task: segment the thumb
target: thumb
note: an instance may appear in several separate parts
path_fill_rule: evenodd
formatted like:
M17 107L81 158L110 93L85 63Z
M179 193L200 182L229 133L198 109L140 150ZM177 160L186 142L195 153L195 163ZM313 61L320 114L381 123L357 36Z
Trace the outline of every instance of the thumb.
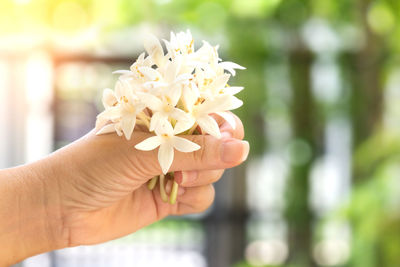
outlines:
M169 172L178 171L203 170L225 169L236 166L246 160L249 152L249 142L233 138L228 138L218 139L209 135L189 135L185 136L179 136L195 143L201 147L199 150L192 152L184 153L174 149L173 160ZM159 148L149 151L143 151L133 148L133 150L130 154L130 158L132 162L139 164L137 168L147 179L157 175L161 174L162 170L159 163ZM134 145L152 136L149 134L142 134L137 138L133 138Z

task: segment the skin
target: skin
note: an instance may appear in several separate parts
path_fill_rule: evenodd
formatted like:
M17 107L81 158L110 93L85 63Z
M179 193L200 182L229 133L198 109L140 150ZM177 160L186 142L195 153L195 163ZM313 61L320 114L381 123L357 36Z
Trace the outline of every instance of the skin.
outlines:
M0 266L7 266L18 262L30 256L57 249L81 245L97 244L132 233L169 215L179 215L202 212L212 204L215 192L212 184L220 179L224 170L238 165L246 159L249 151L249 144L242 140L244 135L242 122L236 117L237 126L235 130L222 121L218 120L223 137L219 140L211 136L183 136L203 147L194 153L182 153L175 151L174 161L170 170L175 172L175 179L180 185L176 204L172 205L162 202L159 194L158 185L154 191L147 190L147 181L161 172L157 159L157 150L145 152L134 149L134 145L149 137L148 133L135 131L130 141L113 134L96 136L93 131L75 142L53 153L46 158L30 164L0 171ZM167 191L171 189L171 184L167 184Z

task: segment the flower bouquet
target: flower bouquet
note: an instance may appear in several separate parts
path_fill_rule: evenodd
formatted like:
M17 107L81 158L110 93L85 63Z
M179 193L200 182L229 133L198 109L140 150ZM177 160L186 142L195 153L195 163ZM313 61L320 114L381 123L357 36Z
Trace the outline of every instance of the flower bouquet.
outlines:
M155 135L135 145L135 149L148 151L158 148L158 160L163 174L150 179L148 186L151 191L159 181L161 198L164 202L175 203L179 185L174 180L170 195L165 192L165 179L173 179L173 174L168 172L173 161L175 149L181 152L192 152L198 150L200 146L182 137L186 135L199 134L208 134L221 139L219 127L213 116L220 116L235 129L235 121L232 115L227 112L241 106L243 102L234 96L244 88L227 85L230 77L235 75L235 69L245 69L236 63L220 60L218 53L218 46L212 46L204 40L201 47L196 51L190 30L186 32L171 33L170 40L163 40L166 48L166 54L157 38L151 35L147 38L144 44L147 55L143 52L128 70L121 70L114 72L120 75L114 90L104 89L102 100L105 110L97 116L96 127L96 135L115 132L129 140L135 128L153 133Z

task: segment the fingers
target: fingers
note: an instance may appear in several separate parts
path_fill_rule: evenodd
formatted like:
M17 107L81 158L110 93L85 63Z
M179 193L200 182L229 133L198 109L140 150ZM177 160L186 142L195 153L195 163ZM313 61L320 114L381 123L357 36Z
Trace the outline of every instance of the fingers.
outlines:
M176 215L181 215L186 214L197 213L202 212L209 208L213 202L215 197L215 191L213 185L207 185L203 186L186 188L184 194L178 197L178 203L175 209L172 209L171 214Z
M205 170L203 171L181 171L175 172L175 173L174 177L176 182L181 186L186 187L194 187L201 186L214 183L218 181L222 176L224 172L224 170Z
M183 188L178 192L177 201L174 205L167 202L165 202L161 199L159 185L152 191L152 196L155 202L157 215L157 220L164 218L169 215L179 215L202 212L209 208L214 201L215 193L214 187L210 184L202 186ZM145 190L149 190L146 187Z
M217 139L209 135L190 135L181 137L183 137L197 144L201 147L199 150L193 152L187 153L180 152L176 150L174 152L174 158L169 171L210 170L231 168L238 165L243 162L247 158L249 151L249 145L247 141L243 141L233 138L227 138ZM132 148L129 157L131 158L131 162L139 172L148 178L161 174L162 172L158 159L158 149L150 151L143 151ZM133 138L134 142L137 143L153 135L142 133L136 133Z

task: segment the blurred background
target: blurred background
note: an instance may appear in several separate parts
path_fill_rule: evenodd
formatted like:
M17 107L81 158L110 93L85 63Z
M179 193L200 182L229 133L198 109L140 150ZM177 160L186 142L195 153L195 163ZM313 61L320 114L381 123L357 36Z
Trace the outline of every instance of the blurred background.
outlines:
M203 214L178 218L171 217L126 237L96 246L78 247L51 252L28 259L18 266L128 266L221 267L280 266L295 267L318 266L400 266L400 2L395 0L104 0L0 0L0 169L33 161L73 141L93 128L96 114L103 109L100 104L101 93L104 88L113 86L117 78L111 71L130 67L142 49L143 36L149 32L166 39L170 31L191 30L198 48L202 39L221 46L221 57L247 67L247 71L240 71L233 83L247 87L240 95L246 104L236 112L243 120L252 153L246 165L227 171L224 178L216 184L217 195L214 206Z

